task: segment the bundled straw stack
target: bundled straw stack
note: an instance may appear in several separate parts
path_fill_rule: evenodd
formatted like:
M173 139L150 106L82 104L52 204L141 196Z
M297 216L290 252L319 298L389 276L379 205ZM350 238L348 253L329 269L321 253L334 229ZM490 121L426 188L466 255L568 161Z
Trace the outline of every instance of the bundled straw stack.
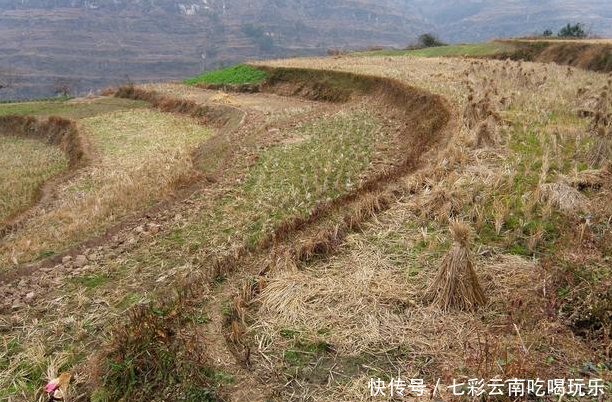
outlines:
M468 311L476 311L478 307L486 304L486 297L474 269L469 247L469 228L463 223L459 221L452 221L450 227L453 243L443 261L436 278L427 291L433 304L446 311L453 309Z

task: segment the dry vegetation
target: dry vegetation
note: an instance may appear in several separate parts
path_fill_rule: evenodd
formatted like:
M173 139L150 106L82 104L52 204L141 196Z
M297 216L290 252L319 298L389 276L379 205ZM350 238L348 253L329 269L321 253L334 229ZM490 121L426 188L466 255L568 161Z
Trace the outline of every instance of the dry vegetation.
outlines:
M231 145L220 171L205 188L88 253L88 266L58 265L56 282L45 295L1 317L0 394L14 401L41 399L40 384L62 371L75 374L70 396L93 396L95 401L150 400L214 401L218 400L369 401L369 378L423 378L430 385L472 378L604 378L609 389L611 378L610 208L610 84L605 76L553 65L456 59L424 59L407 56L281 60L266 65L319 68L390 77L446 97L455 111L450 123L444 115L446 103L415 90L409 94L426 106L409 121L387 103L411 91L392 81L383 97L357 97L345 87L335 92L320 82L279 88L288 93L350 102L330 105L269 95L222 94L171 84L146 88L190 100L182 103L143 93L157 107L198 115L198 103L225 104L245 112L241 127L226 138ZM25 257L45 248L45 238L65 227L87 231L130 210L139 209L171 190L176 179L193 173L187 150L203 140L205 130L188 119L150 111L132 111L87 118L79 123L92 137L98 160L80 176L60 188L62 215L54 216L54 209L35 217L43 222L77 222L83 214L82 226L58 225L51 231L30 223L1 244L7 255L18 246ZM406 127L422 136L448 134L448 144L440 140L418 163L411 164ZM368 86L353 76L325 76L331 82ZM198 149L202 155L218 150L215 140ZM437 113L442 122L425 121L426 112Z
M209 103L217 105L229 105L244 109L250 109L264 114L265 118L271 123L276 124L281 120L287 120L292 117L299 118L300 115L317 108L312 103L298 98L293 98L289 101L284 97L268 94L228 93L221 91L202 91L201 88L185 85L169 83L160 83L156 84L147 84L142 86L143 89L157 91L163 94L200 103Z
M250 111L245 127L236 133L234 148L236 154L218 179L179 205L157 216L152 224L136 228L115 242L88 255L88 266L73 270L73 278L62 282L59 288L52 291L60 297L47 300L43 298L37 306L38 311L54 310L66 312L61 321L75 338L69 339L54 331L58 318L50 317L34 323L16 316L5 324L11 327L19 320L27 330L16 330L5 339L14 347L6 349L2 361L7 373L1 380L6 395L30 395L48 368L60 369L84 364L83 351L101 341L100 335L111 329L110 322L127 308L156 294L209 259L229 253L242 243L254 244L269 235L281 221L308 214L320 201L337 197L362 182L369 174L397 161L388 155L385 143L392 141L397 128L390 122L381 123L380 117L359 102L341 109L306 101L283 101L276 99L276 113L267 113L243 104ZM193 132L183 118L138 111L106 115L83 120L80 125L93 137L107 140L105 144L98 143L101 158L97 163L102 166L133 168L141 156L149 160L164 146L152 147L162 140L143 128L162 126L164 134L179 129L184 137ZM76 187L74 183L66 183L65 190L95 191L96 186ZM137 187L131 198L147 194L151 187ZM194 313L199 323L206 323L205 313ZM166 141L186 142L177 134ZM44 351L38 355L32 353L42 342ZM125 144L127 133L134 135L132 143ZM212 141L199 150L205 154L208 146L217 146ZM147 177L139 177L137 184L148 184ZM163 118L174 125L167 127L158 120ZM46 355L52 355L62 361L49 361ZM108 371L106 381L116 381ZM106 391L102 389L96 393L101 399ZM89 378L81 377L77 382L86 382ZM103 198L107 192L101 192L97 198ZM173 158L176 151L167 157Z
M43 116L59 116L72 119L78 119L122 110L147 107L146 103L124 99L102 97L90 99L88 98L82 99L29 102L9 103L0 105L0 115L20 115Z
M290 389L278 389L285 397L297 400L367 400L367 382L370 376L392 378L398 370L419 378L442 379L502 376L561 378L577 372L610 380L608 363L610 348L609 272L610 206L603 201L610 196L610 185L602 177L609 177L610 150L608 90L607 77L565 67L497 61L373 57L281 60L267 65L322 68L395 77L447 96L461 112L463 125L438 166L425 169L405 182L405 198L362 233L349 238L338 257L314 264L292 264L267 276L261 296L251 304L247 333L263 378L282 378ZM446 283L452 264L466 264L466 247L476 251L475 270L485 293L461 290L461 279ZM468 247L455 244L443 259L451 243L447 236L450 217L462 219L474 227L475 239ZM478 316L441 312L430 307L432 289L438 289L433 299L446 309L454 304L469 309L479 304ZM467 269L470 286L478 281ZM327 386L311 380L322 375ZM461 302L450 303L455 295Z
M39 140L8 136L0 136L0 147L2 151L0 155L0 203L0 224L9 217L25 209L31 205L32 201L36 199L42 185L46 181L67 168L67 159L60 149L50 144L46 144Z
M88 134L95 155L93 164L69 180L57 186L53 200L37 209L18 231L9 234L0 241L0 252L3 260L13 264L30 260L42 254L47 255L59 252L68 246L93 234L128 214L146 207L166 196L198 174L192 163L191 152L210 135L211 131L188 118L168 115L147 110L133 110L100 115L80 120L80 129Z
M431 303L444 311L455 309L467 311L477 311L479 307L486 305L487 300L474 269L473 260L470 250L470 229L462 222L455 220L450 222L450 230L452 234L452 245L441 264L438 274L428 290Z

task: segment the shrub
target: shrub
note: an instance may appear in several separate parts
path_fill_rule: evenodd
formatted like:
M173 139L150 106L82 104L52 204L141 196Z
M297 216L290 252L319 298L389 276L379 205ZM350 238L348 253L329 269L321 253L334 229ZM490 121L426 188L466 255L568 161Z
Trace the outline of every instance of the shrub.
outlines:
M578 23L573 25L569 23L558 32L558 37L569 38L577 38L579 39L588 37L582 24Z
M440 41L438 37L434 34L430 33L427 33L420 35L417 42L418 46L423 48L434 47L445 46L446 44Z
M551 37L553 35L553 31L549 29L545 29L542 35L542 36L547 37Z
M260 25L251 24L247 24L242 27L242 32L251 39L258 45L261 50L268 51L273 48L273 39L271 35L265 31L264 27Z
M341 49L328 49L327 51L327 55L330 56L338 56L345 55L349 53L347 50Z
M128 401L141 402L160 399L194 402L214 402L219 401L215 391L214 370L209 367L205 359L205 352L202 344L175 329L184 328L192 313L192 307L179 302L158 305L154 304L138 307L132 310L129 322L113 330L111 339L106 349L101 352L95 374L97 387L91 400L103 402L118 401Z
M72 93L76 91L76 85L74 81L70 79L66 78L55 78L53 81L53 90L55 94L61 97L70 97Z

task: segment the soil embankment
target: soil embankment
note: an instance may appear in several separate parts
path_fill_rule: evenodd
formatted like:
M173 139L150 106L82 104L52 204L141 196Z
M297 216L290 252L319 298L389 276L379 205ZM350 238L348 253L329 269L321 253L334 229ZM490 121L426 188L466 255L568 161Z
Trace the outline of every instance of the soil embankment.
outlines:
M534 62L553 63L599 72L612 72L612 42L568 41L511 40L506 42L510 43L516 47L513 51L496 55L493 58L502 59L509 58L513 60L518 60Z
M44 183L33 193L32 198L28 206L18 211L0 222L0 238L18 226L27 216L29 210L48 195L58 182L67 178L80 168L88 164L91 159L90 153L84 137L80 133L76 122L62 117L54 116L45 119L41 119L30 116L6 115L8 116L0 116L0 135L7 136L15 136L40 140L59 147L65 154L68 161L68 170L51 178Z

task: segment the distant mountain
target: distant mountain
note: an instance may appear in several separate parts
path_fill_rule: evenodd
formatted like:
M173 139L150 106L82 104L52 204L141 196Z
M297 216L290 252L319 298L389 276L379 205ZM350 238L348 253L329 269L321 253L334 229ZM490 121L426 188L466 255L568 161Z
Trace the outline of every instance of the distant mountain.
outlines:
M406 2L412 5L410 10L414 15L418 15L425 21L435 26L442 37L453 42L483 41L493 38L516 36L543 32L546 28L557 32L564 24L581 22L594 33L607 37L612 36L612 1L606 0L451 0L415 0Z
M320 54L331 48L362 48L370 46L401 47L411 42L420 32L435 31L446 41L472 41L540 31L546 28L556 29L568 21L580 21L591 25L597 33L611 35L612 1L540 1L376 0L70 0L0 0L0 88L5 81L11 84L9 88L0 89L0 98L48 96L61 87L71 86L82 92L121 81L166 80L191 76L202 71L248 59Z
M53 92L53 82L61 78L73 80L81 92L126 79L136 80L165 80L191 76L205 70L252 58L319 54L332 47L361 47L373 45L402 46L420 32L432 28L427 23L402 11L393 0L213 0L187 1L165 0L0 0L0 65L21 76L20 85L0 92L0 97L48 95Z

